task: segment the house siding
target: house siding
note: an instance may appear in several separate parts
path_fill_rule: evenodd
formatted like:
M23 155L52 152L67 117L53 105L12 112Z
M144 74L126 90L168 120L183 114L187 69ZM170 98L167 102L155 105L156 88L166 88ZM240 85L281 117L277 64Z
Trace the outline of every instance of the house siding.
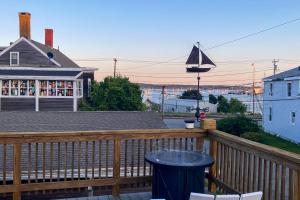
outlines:
M73 111L73 98L40 98L39 101L39 111Z
M21 41L13 47L2 55L0 58L0 65L9 66L10 66L10 52L19 52L19 66L26 67L26 66L35 67L58 67L44 55L25 41Z
M273 134L277 134L281 137L289 139L298 143L300 143L300 84L299 80L295 80L291 81L272 81L273 87L273 96L270 95L270 82L265 82L263 114L263 126L266 131ZM292 124L291 119L291 112L296 112L296 119L295 124ZM292 83L292 89L290 98L288 95L287 84ZM272 122L269 119L270 106L272 109Z
M35 98L15 98L11 97L13 98L1 98L1 111L35 111Z

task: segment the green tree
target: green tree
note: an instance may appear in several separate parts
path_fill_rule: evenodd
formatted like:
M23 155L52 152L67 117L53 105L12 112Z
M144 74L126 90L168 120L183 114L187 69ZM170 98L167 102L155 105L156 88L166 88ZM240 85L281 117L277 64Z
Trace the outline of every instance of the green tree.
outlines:
M257 132L260 130L259 127L255 121L243 115L240 116L232 117L225 118L218 121L217 122L217 129L231 134L239 136L244 133L249 132Z
M103 82L97 83L95 82L92 84L91 95L90 99L86 102L82 102L80 105L81 110L107 111L138 111L145 110L145 106L142 101L141 93L139 85L130 82L128 78L119 76L117 77L106 77Z
M213 104L217 104L218 100L213 94L209 94L209 103Z
M232 113L241 113L241 114L245 113L247 109L246 104L245 106L242 102L235 98L231 98L229 104L229 111Z
M197 90L187 90L186 92L185 90L179 98L182 99L190 99L197 100L198 92ZM199 100L202 100L202 96L203 95L199 94Z
M218 95L218 99L217 112L228 113L230 111L230 107L228 101L224 96L220 95L219 97Z

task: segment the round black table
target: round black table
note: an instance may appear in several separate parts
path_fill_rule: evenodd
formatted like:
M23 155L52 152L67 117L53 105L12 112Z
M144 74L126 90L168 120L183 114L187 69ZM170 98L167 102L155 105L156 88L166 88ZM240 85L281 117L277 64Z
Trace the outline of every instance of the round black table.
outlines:
M145 155L145 160L153 165L152 188L152 198L163 198L167 200L189 200L190 192L204 193L205 168L212 165L214 161L212 157L208 155L199 152L191 151L159 151L157 152L151 152Z

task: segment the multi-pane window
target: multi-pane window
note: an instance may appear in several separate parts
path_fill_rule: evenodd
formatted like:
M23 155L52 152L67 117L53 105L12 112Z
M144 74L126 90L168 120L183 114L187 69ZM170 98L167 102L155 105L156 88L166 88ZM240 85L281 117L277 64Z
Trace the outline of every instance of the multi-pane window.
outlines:
M48 96L56 96L56 81L48 81Z
M272 121L272 107L269 107L269 121Z
M35 96L36 89L35 84L35 80L29 80L29 96Z
M28 96L28 81L26 80L21 80L20 83L20 96Z
M2 83L2 96L9 96L9 80L3 80Z
M2 89L1 87L2 96L35 96L37 91L39 94L39 96L44 97L51 97L62 96L73 97L71 96L76 95L79 97L83 96L82 95L82 81L76 81L76 91L74 91L73 85L73 81L65 81L59 80L61 81L47 80L40 80L38 81L39 85L39 91L36 90L35 80L1 80L0 81L2 81Z
M291 124L294 125L295 125L296 121L296 112L291 112Z
M82 92L82 82L78 81L76 82L77 94L75 94L79 97L81 97L83 95Z
M287 83L287 94L290 98L292 91L292 83Z
M18 80L11 80L11 96L18 96L19 87L18 82Z
M40 87L39 95L42 96L47 96L47 81L46 80L42 80L40 81L39 82L39 89Z
M19 52L10 52L10 64L11 66L15 66L19 65Z
M90 97L91 93L91 87L92 83L91 78L88 78L88 95L86 96Z

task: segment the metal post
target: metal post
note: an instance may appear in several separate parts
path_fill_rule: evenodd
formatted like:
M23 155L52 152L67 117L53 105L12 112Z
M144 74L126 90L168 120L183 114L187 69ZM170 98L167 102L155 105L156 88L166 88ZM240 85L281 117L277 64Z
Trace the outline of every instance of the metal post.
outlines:
M116 66L117 60L118 59L114 58L114 77L116 77Z
M200 109L199 105L200 97L200 76L198 71L197 82L198 80L197 91L197 106L195 116L197 120L198 123L200 116ZM199 54L200 55L200 44L201 43L197 42L198 46ZM199 57L198 68L200 68L200 56Z
M253 114L254 116L255 112L255 68L254 63L252 64L253 70L253 87L252 85L253 89L252 87L253 91L251 92L253 92L252 97L253 111L252 115Z
M162 86L162 102L161 109L162 115L162 119L164 119L164 102L165 88L167 86Z

